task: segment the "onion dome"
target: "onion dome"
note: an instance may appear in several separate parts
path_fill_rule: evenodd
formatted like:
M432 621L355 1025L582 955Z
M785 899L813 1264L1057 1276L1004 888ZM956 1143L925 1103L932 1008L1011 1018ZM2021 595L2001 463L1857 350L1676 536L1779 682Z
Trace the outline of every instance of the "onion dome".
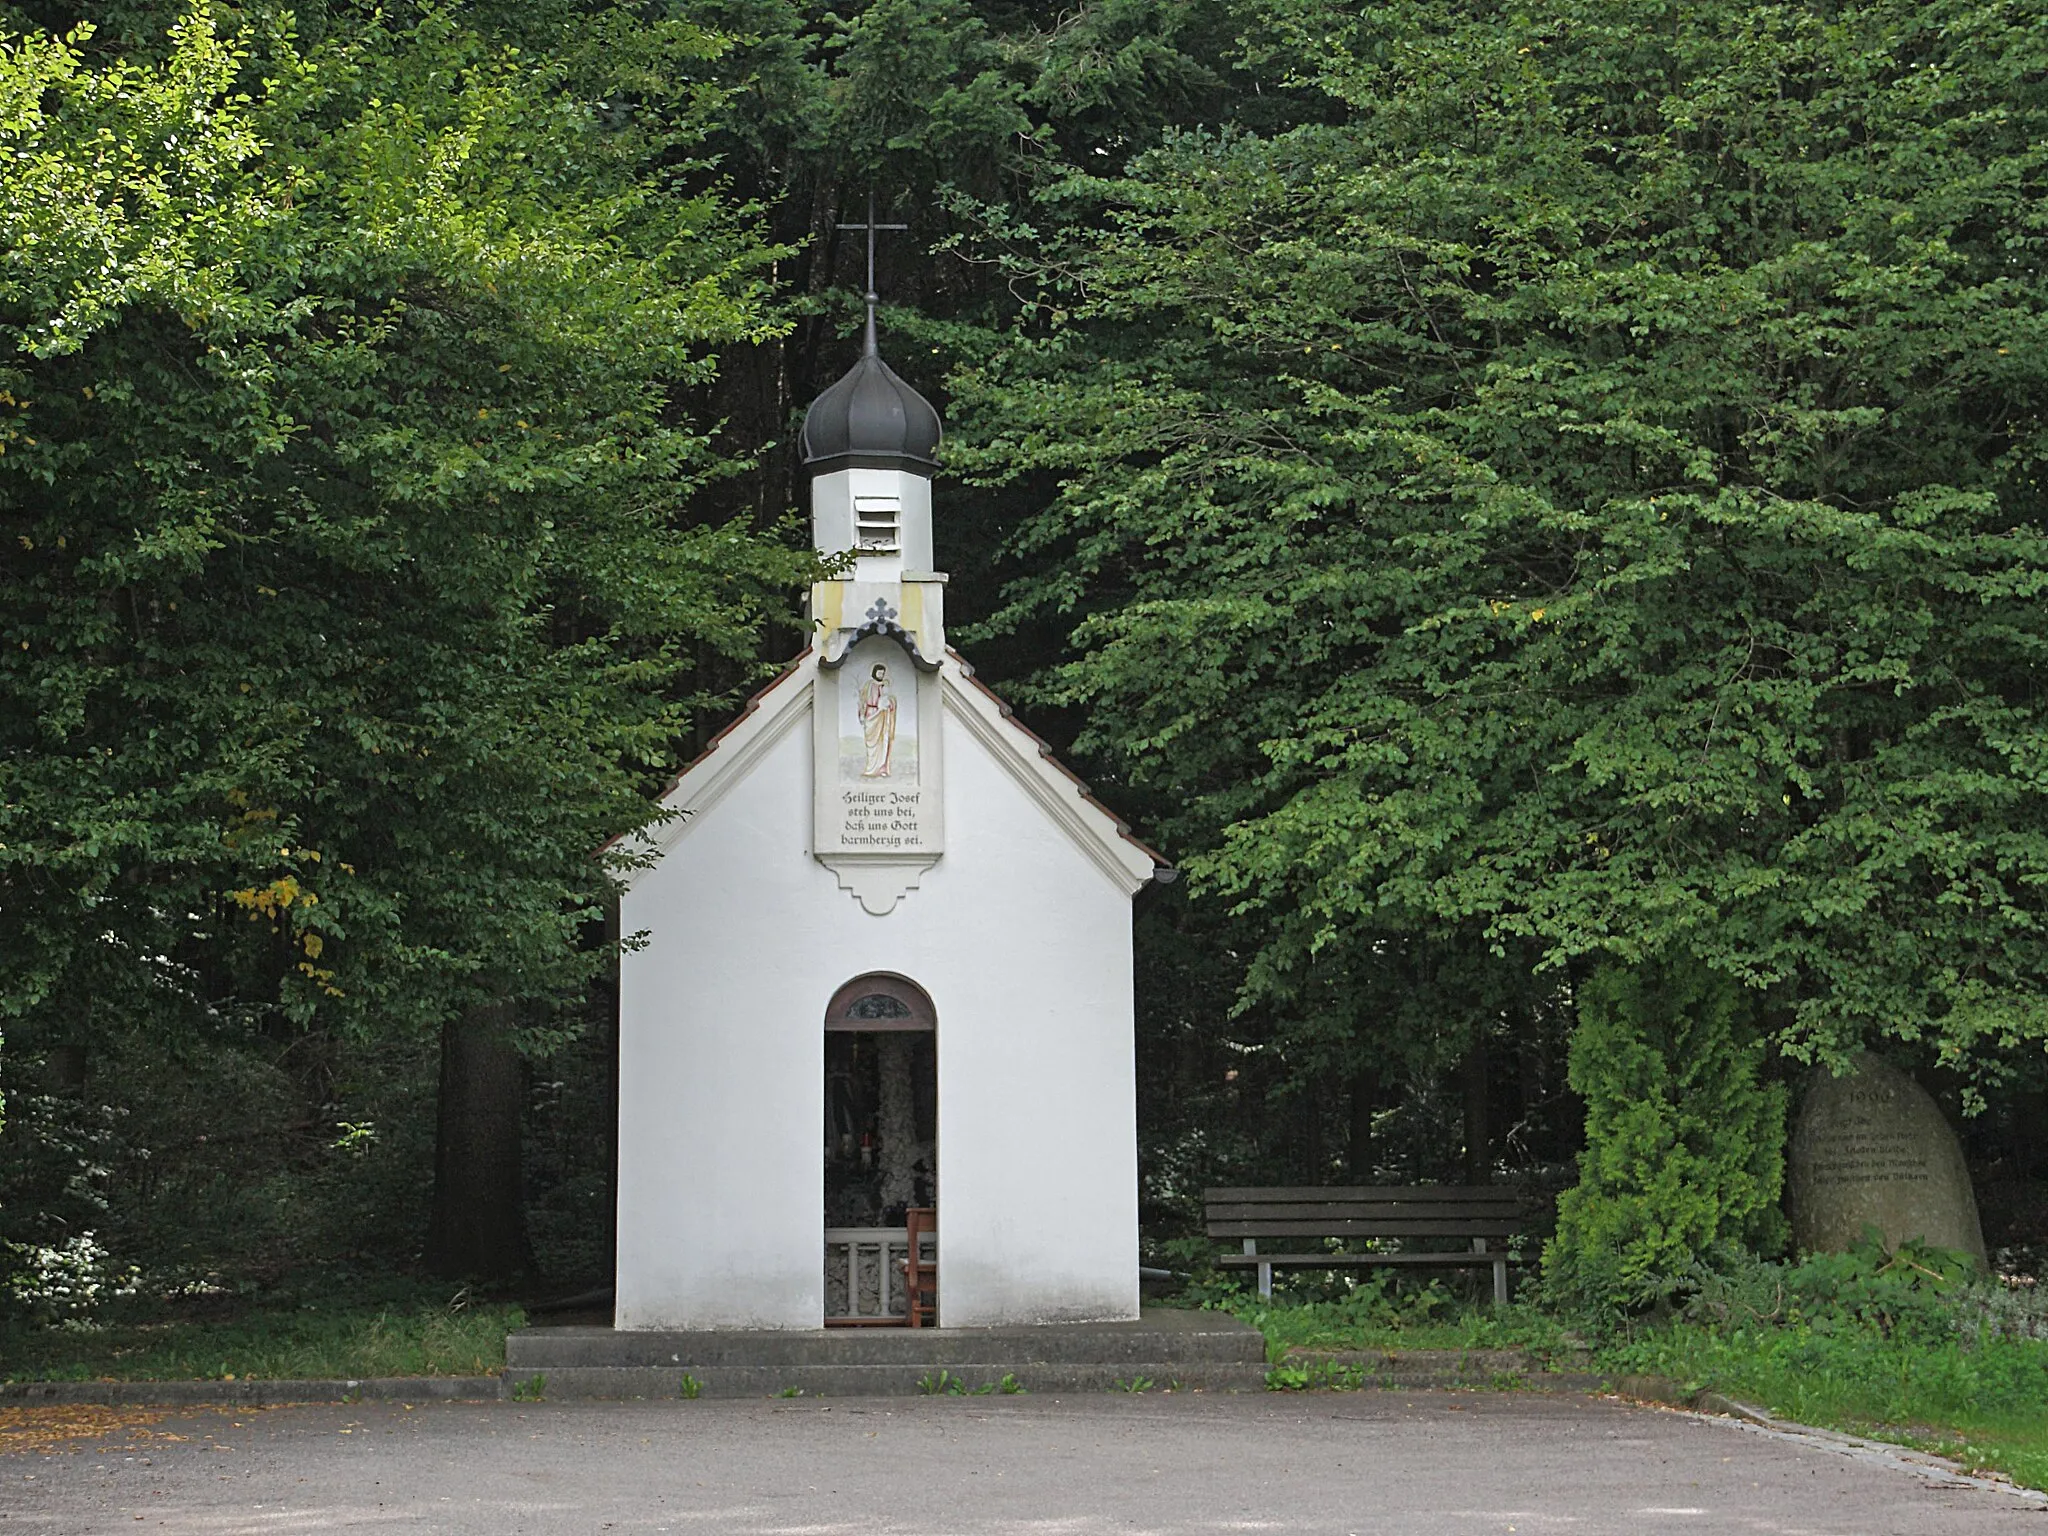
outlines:
M871 295L862 356L852 369L815 399L806 416L801 436L804 465L812 475L855 466L903 469L928 476L936 467L934 455L942 437L940 418L933 406L880 359Z

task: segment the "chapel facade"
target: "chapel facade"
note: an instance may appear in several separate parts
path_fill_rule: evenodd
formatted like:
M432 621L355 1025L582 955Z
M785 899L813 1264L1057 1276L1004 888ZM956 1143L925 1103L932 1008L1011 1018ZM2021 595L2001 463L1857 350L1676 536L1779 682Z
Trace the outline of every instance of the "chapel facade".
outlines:
M824 1326L976 1326L1135 1319L1139 1308L1131 899L1149 881L1171 875L981 684L945 639L945 576L933 569L932 482L942 430L935 410L881 360L871 302L861 359L811 406L802 438L817 548L851 558L845 574L810 591L811 644L681 775L663 802L678 813L649 835L654 856L622 897L622 931L644 939L621 958L617 1329L814 1329Z

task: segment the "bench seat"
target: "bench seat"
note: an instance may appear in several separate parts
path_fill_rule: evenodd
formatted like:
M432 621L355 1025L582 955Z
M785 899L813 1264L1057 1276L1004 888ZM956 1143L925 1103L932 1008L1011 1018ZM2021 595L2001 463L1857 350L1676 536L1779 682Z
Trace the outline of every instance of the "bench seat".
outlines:
M1241 1241L1243 1252L1218 1257L1219 1268L1257 1270L1260 1295L1270 1297L1274 1269L1361 1269L1379 1267L1492 1268L1495 1303L1504 1306L1508 1299L1508 1266L1522 1261L1504 1242L1526 1233L1529 1203L1517 1189L1500 1186L1224 1187L1205 1191L1206 1230L1212 1238ZM1261 1249L1260 1244L1289 1239L1334 1239L1448 1240L1469 1243L1466 1251L1339 1252Z

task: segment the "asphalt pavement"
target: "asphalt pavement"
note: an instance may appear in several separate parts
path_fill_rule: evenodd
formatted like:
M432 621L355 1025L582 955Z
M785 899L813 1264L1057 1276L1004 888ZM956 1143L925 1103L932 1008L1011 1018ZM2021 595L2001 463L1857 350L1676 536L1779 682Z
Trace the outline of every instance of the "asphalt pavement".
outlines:
M90 1536L147 1529L210 1536L329 1532L454 1536L683 1532L738 1536L1210 1536L1214 1533L1405 1536L1781 1533L1785 1536L2048 1536L2048 1501L1943 1475L1937 1464L1716 1419L1592 1398L1520 1393L1377 1392L1298 1394L1170 1394L762 1401L364 1404L222 1410L10 1409L0 1416L0 1536Z

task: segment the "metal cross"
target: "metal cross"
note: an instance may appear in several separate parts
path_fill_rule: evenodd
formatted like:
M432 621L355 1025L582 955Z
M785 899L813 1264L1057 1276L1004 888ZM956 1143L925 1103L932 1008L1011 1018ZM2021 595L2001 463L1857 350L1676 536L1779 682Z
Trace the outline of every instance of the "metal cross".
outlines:
M871 190L867 198L867 217L863 223L838 223L835 227L843 231L864 230L866 234L867 277L865 299L867 310L867 331L871 348L874 335L875 308L878 302L875 279L876 234L877 230L908 231L909 225L905 223L877 224L875 216L875 199Z

